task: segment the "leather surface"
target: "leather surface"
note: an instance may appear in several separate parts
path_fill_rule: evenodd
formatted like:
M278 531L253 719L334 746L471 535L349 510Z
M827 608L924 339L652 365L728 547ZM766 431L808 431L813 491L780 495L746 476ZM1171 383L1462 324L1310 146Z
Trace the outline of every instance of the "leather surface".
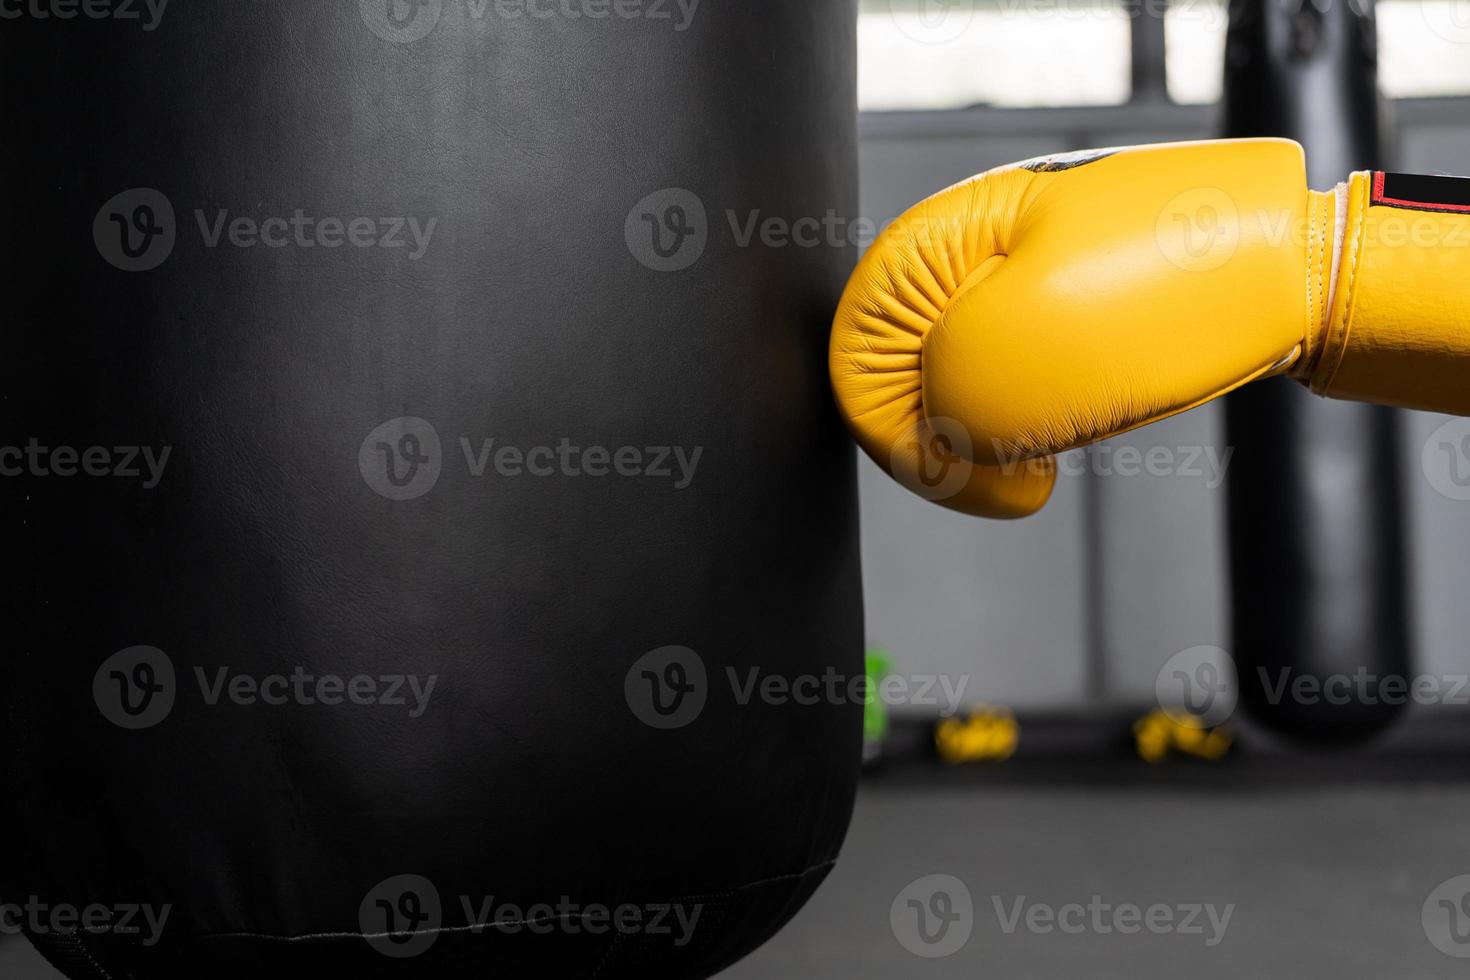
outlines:
M863 257L846 288L833 323L829 364L837 401L857 441L873 460L911 489L953 509L995 517L1022 517L1039 509L1049 497L1055 480L1055 466L1048 458L1039 466L1006 467L970 464L974 456L973 437L966 426L947 419L932 429L923 378L925 344L936 323L964 289L988 273L999 262L999 237L1009 216L1008 204L1029 185L1029 174L1005 170L979 177L920 202L884 230Z
M1322 317L1322 299L1305 288L1326 240L1320 224L1324 209L1306 193L1301 149L1290 141L1252 140L1124 148L1090 158L1013 165L980 175L920 203L882 234L856 270L833 324L832 371L840 405L861 446L902 479L908 464L893 448L923 418L959 429L966 456L979 464L970 483L942 502L959 509L995 517L1030 513L1045 503L1050 474L1023 463L1167 417L1290 364Z
M1470 270L1470 215L1367 205L1372 174L1354 174L1336 292L1331 291L1335 197L1306 189L1302 147L1288 139L1253 138L1087 151L996 168L921 201L886 229L854 271L834 320L829 366L839 404L861 447L901 483L947 507L988 517L1022 517L1043 507L1055 477L1052 454L1131 430L1207 402L1252 381L1288 373L1330 396L1462 414L1470 413L1464 366L1470 362L1470 301L1457 285Z
M116 934L37 939L74 973L153 978L296 976L705 977L750 950L794 914L836 857L849 817L860 753L861 704L740 703L725 674L860 675L862 648L853 452L831 403L824 367L828 321L853 258L848 248L742 246L725 226L725 211L796 217L855 213L854 9L846 0L704 0L692 21L471 16L472 5L446 3L432 33L401 44L370 31L357 3L196 0L172 5L154 32L89 19L8 22L0 36L0 123L12 148L0 162L11 202L0 254L9 270L1 446L169 447L161 481L26 474L0 480L0 513L7 519L6 682L0 686L0 779L7 853L0 893L60 902L171 905L174 915L156 947ZM708 915L684 946L658 936L470 931L461 900L518 903L700 903ZM421 716L379 705L206 703L194 675L434 675L439 685ZM427 250L208 244L195 213L265 220L302 210L313 216L438 219ZM703 448L694 478L473 474L460 444ZM695 650L709 674L708 704L687 727L659 731L630 711L624 683L640 656L671 644ZM93 681L109 656L139 644L165 651L179 675L173 711L153 727L126 731L101 713ZM442 932L422 956L394 960L367 943L360 906L386 878L412 873L433 882L444 903ZM124 272L99 253L92 228L112 196L140 186L162 192L177 215L174 251L152 271ZM666 187L691 191L708 211L708 247L687 270L658 272L629 246L639 200ZM365 478L376 427L401 416L427 420L442 440L438 484L418 499L392 499Z

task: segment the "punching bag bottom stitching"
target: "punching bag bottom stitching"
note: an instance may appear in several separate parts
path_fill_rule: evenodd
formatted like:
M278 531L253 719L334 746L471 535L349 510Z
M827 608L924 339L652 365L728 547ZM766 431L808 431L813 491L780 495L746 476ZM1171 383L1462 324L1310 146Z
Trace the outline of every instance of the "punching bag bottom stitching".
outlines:
M282 943L292 943L328 940L363 940L389 937L391 933L335 932L312 933L289 936L250 932L223 932L202 934L191 938L191 942L209 942L239 939L258 940ZM835 865L835 860L829 860L811 866L800 872L784 874L751 881L721 892L709 893L718 896L732 896L756 888L787 881L799 881L815 873L830 871ZM432 934L443 935L484 932L487 927L479 926L451 926L422 931L423 935ZM585 918L585 914L570 918ZM553 918L568 919L567 915Z
M26 932L27 938L44 959L69 976L76 977L80 980L115 980L93 957L78 934L40 935Z

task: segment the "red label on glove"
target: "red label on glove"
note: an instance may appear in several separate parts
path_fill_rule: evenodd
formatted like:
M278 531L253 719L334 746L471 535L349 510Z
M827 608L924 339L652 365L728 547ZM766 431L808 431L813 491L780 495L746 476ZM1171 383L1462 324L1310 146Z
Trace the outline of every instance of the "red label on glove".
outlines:
M1470 213L1470 178L1438 175L1416 175L1380 172L1375 172L1371 204L1408 209L1443 212Z

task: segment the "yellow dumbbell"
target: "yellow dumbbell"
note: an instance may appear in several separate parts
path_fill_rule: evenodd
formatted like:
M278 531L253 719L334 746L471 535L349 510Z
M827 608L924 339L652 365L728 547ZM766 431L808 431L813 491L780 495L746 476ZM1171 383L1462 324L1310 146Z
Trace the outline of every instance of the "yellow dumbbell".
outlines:
M977 762L1006 760L1015 753L1019 740L1019 726L1013 714L1006 708L983 708L975 710L968 718L946 718L937 725L935 731L935 744L940 758L945 764L954 765Z
M1142 758L1151 763L1161 762L1174 752L1201 759L1216 760L1226 755L1232 744L1232 737L1227 726L1208 728L1197 718L1191 715L1155 710L1135 723L1133 730L1137 752Z

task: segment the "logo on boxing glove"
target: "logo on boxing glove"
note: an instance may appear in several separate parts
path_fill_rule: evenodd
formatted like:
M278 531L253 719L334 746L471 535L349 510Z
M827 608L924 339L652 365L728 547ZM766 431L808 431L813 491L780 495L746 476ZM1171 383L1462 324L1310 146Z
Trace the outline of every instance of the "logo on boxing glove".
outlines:
M972 894L964 882L950 875L934 874L914 881L902 890L892 903L890 910L890 924L893 934L900 944L911 953L922 958L943 958L957 953L969 943L975 924L975 914Z
M361 903L359 911L359 924L363 935L374 949L388 957L402 959L421 955L435 944L443 924L443 911L441 898L437 889L431 881L419 875L406 874L387 879L371 890Z
M177 686L173 663L162 650L149 646L133 646L115 653L104 662L94 675L93 693L98 709L107 720L124 729L137 730L152 728L165 720L172 711L177 695Z
M702 712L707 700L709 688L706 668L702 659L693 649L681 646L665 646L645 654L630 668L625 677L624 693L629 708L639 720L650 727L661 730L681 729L694 722Z

